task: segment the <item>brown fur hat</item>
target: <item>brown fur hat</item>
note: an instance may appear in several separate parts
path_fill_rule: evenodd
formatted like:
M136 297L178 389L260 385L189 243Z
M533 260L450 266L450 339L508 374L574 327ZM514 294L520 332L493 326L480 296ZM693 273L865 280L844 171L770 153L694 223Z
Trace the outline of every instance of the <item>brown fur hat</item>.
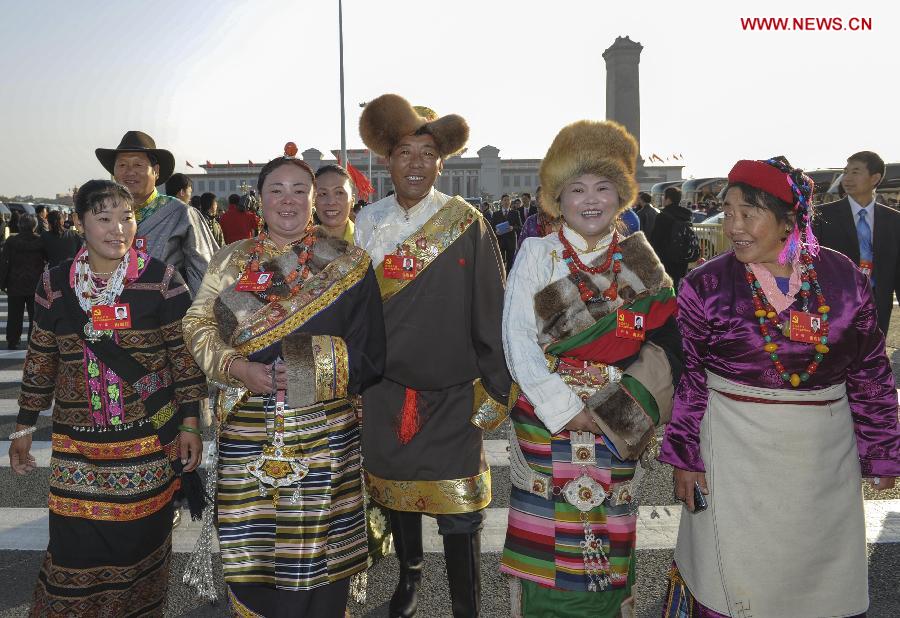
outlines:
M369 102L365 107L360 118L359 129L362 140L371 151L382 156L389 156L391 151L401 138L411 135L423 129L434 138L443 159L456 155L464 149L469 136L469 126L461 116L451 114L439 118L431 109L423 107L413 107L408 101L396 94L385 94Z
M620 201L620 211L634 203L638 189L635 174L638 147L635 138L621 125L612 121L596 121L582 120L564 127L555 138L541 164L540 175L542 190L541 208L551 217L561 216L559 198L565 184L579 175L590 173L607 178L616 185Z

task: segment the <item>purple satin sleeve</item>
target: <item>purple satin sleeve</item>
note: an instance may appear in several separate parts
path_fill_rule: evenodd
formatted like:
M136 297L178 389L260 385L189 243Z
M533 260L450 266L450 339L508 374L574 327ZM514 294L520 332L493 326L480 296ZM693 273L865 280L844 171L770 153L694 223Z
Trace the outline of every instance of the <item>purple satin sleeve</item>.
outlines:
M858 341L858 355L848 364L846 383L849 402L852 414L863 476L900 476L900 425L898 421L897 393L894 376L885 352L885 338L878 326L876 312L871 290L867 280L862 274L857 274L856 283L861 308L853 319Z
M683 280L677 298L677 323L682 336L683 358L683 373L675 391L674 405L671 420L667 426L659 459L678 468L694 471L706 472L700 453L700 425L707 408L708 394L704 361L706 357L710 332L702 301L689 280Z
M763 347L765 343L759 330L744 266L729 252L710 261L688 274L682 281L678 297L678 324L682 334L684 353L684 372L676 389L672 419L667 427L660 460L685 470L705 471L699 448L699 428L707 407L706 370L745 385L776 389L787 388ZM885 350L884 336L878 328L872 294L864 275L844 256L823 247L815 263L818 279L830 308L828 344L830 350L816 372L801 388L812 391L845 382L853 420L863 474L867 476L900 476L900 426L894 377ZM800 371L809 364L813 351L810 345L776 337L779 358L789 372ZM781 321L790 320L790 311L801 309L799 300L778 315Z
M540 237L538 214L534 214L527 218L520 233L518 240L519 246L521 247L525 239L533 237Z

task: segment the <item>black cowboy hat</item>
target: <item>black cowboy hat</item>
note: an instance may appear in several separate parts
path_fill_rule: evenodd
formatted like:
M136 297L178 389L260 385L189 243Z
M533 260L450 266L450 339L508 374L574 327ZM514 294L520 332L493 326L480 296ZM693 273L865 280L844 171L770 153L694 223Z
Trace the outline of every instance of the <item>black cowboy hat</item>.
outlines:
M159 177L156 184L160 185L166 182L174 172L175 162L173 154L167 150L156 148L155 142L152 137L140 131L128 131L122 138L118 147L113 149L97 148L95 154L102 165L109 173L114 175L115 160L118 153L125 152L142 152L154 155L159 165Z

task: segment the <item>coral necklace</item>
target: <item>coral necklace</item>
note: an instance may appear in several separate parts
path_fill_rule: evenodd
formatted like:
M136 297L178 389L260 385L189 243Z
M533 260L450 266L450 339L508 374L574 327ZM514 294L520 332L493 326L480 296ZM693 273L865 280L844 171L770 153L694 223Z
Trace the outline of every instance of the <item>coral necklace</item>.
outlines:
M750 286L755 310L754 316L759 320L759 329L765 342L763 349L767 352L782 380L795 388L808 380L816 371L825 354L829 352L827 335L829 330L828 315L830 308L826 303L811 257L804 248L799 255L801 267L801 286L802 312L808 312L811 293L815 292L818 305L817 311L821 316L822 335L815 347L814 357L802 373L789 373L779 359L777 352L778 345L773 342L770 327L767 322L783 335L788 338L790 325L779 322L777 313L766 297L761 285L748 264L746 278Z
M616 300L618 296L617 291L617 278L621 268L622 255L619 249L619 240L617 232L613 232L613 237L603 262L597 266L588 266L583 263L576 250L564 235L562 227L558 232L558 237L564 248L562 256L580 292L581 298L584 302L589 302L596 296L596 292L588 288L580 273L601 274L607 271L612 267L613 274L612 281L609 287L601 293L601 298L606 301Z
M308 263L312 254L312 249L316 241L316 235L309 232L298 242L302 245L297 253L297 267L286 275L279 273L273 275L269 290L255 293L259 298L267 302L275 302L293 297L300 288L303 282L310 277L311 272ZM268 234L264 232L257 236L255 245L251 253L248 268L250 272L260 272L260 257L264 252L263 246ZM288 294L276 294L268 291L279 286L288 286ZM291 248L296 252L297 243L292 243Z

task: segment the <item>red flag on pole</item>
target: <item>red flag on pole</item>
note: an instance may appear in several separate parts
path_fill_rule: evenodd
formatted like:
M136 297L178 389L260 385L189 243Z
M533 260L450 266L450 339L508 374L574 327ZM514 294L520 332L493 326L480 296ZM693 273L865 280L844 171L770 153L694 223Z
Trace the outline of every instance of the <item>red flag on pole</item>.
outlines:
M214 166L208 159L206 162L206 166L210 168L214 167Z
M348 162L346 168L352 179L357 191L357 197L364 200L368 200L368 197L374 194L375 190L367 176ZM341 164L341 158L337 157L338 164Z
M194 167L189 161L185 161L187 167L191 168L195 168Z
M251 159L250 161L248 158L248 162L250 166L253 166L254 165Z

